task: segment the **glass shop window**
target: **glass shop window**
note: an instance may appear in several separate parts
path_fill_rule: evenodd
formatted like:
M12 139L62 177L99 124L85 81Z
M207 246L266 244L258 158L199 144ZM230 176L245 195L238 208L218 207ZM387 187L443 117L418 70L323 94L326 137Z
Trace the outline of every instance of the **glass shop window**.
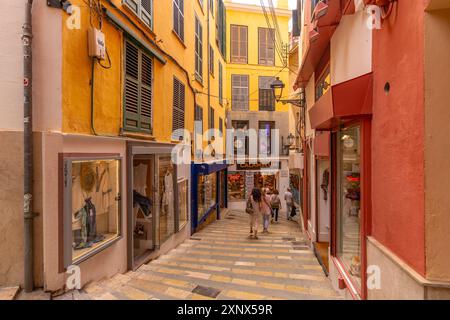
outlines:
M159 157L159 197L160 205L159 228L160 240L162 244L164 242L175 233L175 190L174 190L176 175L175 169L170 156L165 156L163 157Z
M189 197L188 190L188 179L187 181L186 179L179 182L178 183L178 193L179 215L179 227L178 229L180 230L187 224L188 220L188 195Z
M217 174L213 173L209 175L200 175L198 181L198 221L200 221L216 203L216 196Z
M228 182L227 184L228 188L228 200L232 202L233 201L240 201L245 200L245 176L243 173L233 172L229 172L227 176Z
M120 175L121 159L81 160L70 159L65 161L64 173L65 177L65 192L64 205L66 214L64 216L64 262L66 267L73 263L79 262L103 248L121 235Z
M361 287L361 240L360 236L361 218L361 211L360 202L361 198L360 187L361 182L360 177L360 153L361 149L360 142L360 126L343 129L338 135L338 169L337 167L338 179L337 183L338 191L337 240L337 254L353 281Z

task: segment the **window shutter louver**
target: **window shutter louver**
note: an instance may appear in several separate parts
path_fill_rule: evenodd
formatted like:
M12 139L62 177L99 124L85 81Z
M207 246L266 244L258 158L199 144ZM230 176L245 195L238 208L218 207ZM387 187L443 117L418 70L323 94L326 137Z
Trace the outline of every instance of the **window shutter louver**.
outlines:
M152 0L141 0L141 9L142 7L141 14L141 19L146 23L152 28L153 27L153 23L152 18L153 15L152 10L153 12L152 4Z
M275 53L275 47L274 40L275 34L273 29L259 28L258 32L259 44L259 64L264 65L274 65Z
M173 22L174 24L173 29L183 42L184 40L184 0L173 0Z
M232 111L248 111L249 103L249 89L248 82L249 84L248 75L232 75Z
M142 55L141 91L140 120L140 126L141 130L151 132L152 116L152 71L152 61L147 55L143 54Z
M173 87L173 113L172 130L174 131L178 129L184 129L185 109L185 87L178 79L174 78Z
M231 53L231 63L247 63L248 45L248 30L246 26L242 26L232 25L231 28L231 46L232 44Z
M153 62L151 58L140 50L130 42L126 40L125 51L125 62L124 115L124 127L126 130L152 132L152 92L153 70Z
M124 114L125 127L128 129L139 129L139 79L138 81L139 73L139 51L135 46L128 42L126 42L126 50L125 57L126 61L125 94L125 116Z

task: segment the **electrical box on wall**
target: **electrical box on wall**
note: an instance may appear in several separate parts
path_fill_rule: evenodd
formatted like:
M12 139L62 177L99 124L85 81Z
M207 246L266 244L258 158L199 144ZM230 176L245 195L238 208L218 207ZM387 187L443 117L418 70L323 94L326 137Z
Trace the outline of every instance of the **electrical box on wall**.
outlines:
M105 35L99 30L94 28L90 28L88 31L88 38L89 56L92 57L102 60L104 60L106 56L106 50Z

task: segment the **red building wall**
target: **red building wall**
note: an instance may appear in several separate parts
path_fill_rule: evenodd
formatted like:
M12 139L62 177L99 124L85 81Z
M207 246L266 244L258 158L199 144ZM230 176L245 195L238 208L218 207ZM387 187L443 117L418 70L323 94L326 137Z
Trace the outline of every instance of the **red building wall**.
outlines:
M374 105L373 110L372 136L372 235L380 242L391 250L419 273L425 276L424 178L424 20L425 1L399 0L389 19L383 22L381 30L373 30ZM386 82L390 82L390 92L386 94L384 89Z

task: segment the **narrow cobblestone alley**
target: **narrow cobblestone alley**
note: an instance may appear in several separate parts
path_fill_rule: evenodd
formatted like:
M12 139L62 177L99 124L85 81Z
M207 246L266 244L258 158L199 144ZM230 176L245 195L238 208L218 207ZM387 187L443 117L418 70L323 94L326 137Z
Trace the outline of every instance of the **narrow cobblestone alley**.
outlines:
M110 279L88 285L78 297L84 299L184 299L188 300L205 299L247 299L251 300L284 299L340 299L338 295L332 288L330 283L314 255L306 245L297 223L284 220L270 226L270 234L260 234L259 240L248 239L248 218L245 212L231 211L226 217L210 225L167 254L140 267L137 271L115 276Z

